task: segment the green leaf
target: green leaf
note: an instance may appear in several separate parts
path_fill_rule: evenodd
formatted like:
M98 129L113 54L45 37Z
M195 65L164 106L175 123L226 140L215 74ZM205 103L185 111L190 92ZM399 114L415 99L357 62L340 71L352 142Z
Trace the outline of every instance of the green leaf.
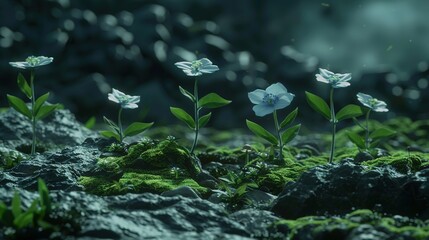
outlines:
M85 122L84 126L89 129L91 129L95 126L96 122L96 117L93 116L91 117Z
M13 222L17 229L20 229L25 228L32 225L34 216L33 213L25 213L21 215L14 219L14 222Z
M28 119L32 119L32 114L31 112L25 103L25 102L20 99L16 97L11 95L7 95L7 98L10 106L20 113L27 117Z
M17 83L22 93L23 92L30 100L32 97L32 93L31 88L28 84L24 76L20 73L19 72L17 79Z
M151 127L154 123L152 121L151 123L135 122L128 126L124 131L124 136L133 136L138 134L146 130Z
M107 124L113 129L119 133L119 127L115 124L117 123L115 123L109 119L107 117L103 116L103 119L106 124Z
M323 99L316 95L309 92L305 92L306 96L306 99L308 103L315 111L319 113L326 118L326 119L331 120L331 116L330 109L328 105Z
M191 129L195 129L195 122L194 120L187 112L180 108L170 107L170 110L173 115L180 120L186 123Z
M289 142L297 136L299 132L301 125L302 124L298 124L296 125L291 127L287 129L282 133L281 137L284 144L288 143Z
M231 101L224 98L215 93L209 93L209 94L203 97L199 100L199 106L201 107L212 108L216 108L224 106L230 103L231 103Z
M211 114L211 112L199 118L199 128L203 128L209 121L211 117L212 112Z
M256 135L266 140L272 144L275 145L279 144L278 143L278 141L276 137L266 130L261 126L249 120L246 120L246 123L249 129Z
M119 134L116 133L112 131L106 130L105 131L101 131L98 133L104 137L109 138L115 138L118 142L120 141L120 137Z
M37 114L40 110L42 106L47 100L49 97L49 92L41 96L36 100L35 105L34 113L37 117Z
M47 214L51 212L51 202L49 196L49 191L45 183L42 179L39 178L38 181L38 189L40 201L41 205L46 207Z
M372 132L369 137L374 140L383 138L387 138L392 136L396 134L396 132L392 130L385 128L379 128Z
M336 119L337 121L341 121L347 119L361 116L363 113L362 109L360 106L352 104L348 104L350 105L347 105L340 110L338 112L336 115Z
M281 130L283 128L294 121L298 113L298 108L297 108L291 112L291 113L287 115L285 119L281 122L280 127Z
M13 197L11 207L12 205L12 211L14 218L15 218L19 217L22 213L21 205L21 201L20 196L18 192L15 192Z
M36 116L36 120L41 120L48 116L56 110L58 106L55 104L51 105L46 105L42 106Z
M180 86L179 85L179 89L182 94L183 95L190 99L191 101L195 102L195 98L193 94L192 94L188 91Z
M347 135L350 141L354 143L357 147L361 149L365 149L366 148L365 143L365 139L356 133L354 132L349 131L348 130Z
M378 146L380 142L380 140L377 140L370 143L370 148L374 148Z

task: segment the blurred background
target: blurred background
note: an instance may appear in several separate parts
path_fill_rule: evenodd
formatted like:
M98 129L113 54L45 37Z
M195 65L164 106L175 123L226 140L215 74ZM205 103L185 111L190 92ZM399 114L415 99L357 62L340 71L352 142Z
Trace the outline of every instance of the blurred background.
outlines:
M356 93L361 91L387 102L390 113L371 115L381 120L399 116L406 116L416 119L428 118L429 86L429 2L425 0L334 0L327 1L309 0L294 1L290 0L263 1L249 0L152 0L1 0L0 8L0 107L7 107L6 93L22 96L16 84L17 70L9 66L9 61L22 61L29 55L41 55L54 57L53 63L36 71L36 95L51 91L50 102L61 103L83 122L95 115L100 123L103 115L114 118L118 110L115 104L106 99L112 87L131 95L140 95L142 99L139 110L129 110L124 113L130 121L143 120L156 121L158 125L177 123L169 111L169 106L177 106L192 110L192 104L178 92L178 85L191 90L193 85L193 79L186 76L172 64L178 61L207 57L222 69L214 74L203 76L200 82L200 95L214 91L234 102L228 106L214 111L211 126L222 129L244 127L246 118L263 123L272 123L271 117L259 118L254 115L246 93L259 88L265 88L272 83L281 82L296 96L291 106L279 113L282 117L299 105L300 111L299 120L311 128L321 128L317 121L327 125L325 120L310 109L305 100L304 91L309 91L328 98L328 86L315 80L314 76L320 67L343 73L350 72L353 76L351 87L339 89L335 97L337 109L349 103L357 103Z

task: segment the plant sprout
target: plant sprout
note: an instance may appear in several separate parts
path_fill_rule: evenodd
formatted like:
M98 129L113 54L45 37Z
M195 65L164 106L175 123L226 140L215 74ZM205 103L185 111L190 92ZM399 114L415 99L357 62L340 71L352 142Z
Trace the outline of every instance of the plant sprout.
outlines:
M350 86L351 74L349 73L344 74L334 73L325 69L319 69L320 72L316 76L317 81L329 84L330 85L329 106L323 99L316 95L306 91L306 98L308 103L313 109L331 122L332 128L332 136L330 152L329 163L333 163L335 148L335 142L336 126L338 122L343 120L360 116L363 114L362 110L359 106L352 104L347 105L338 111L338 113L335 113L334 100L334 89L338 88L342 88Z
M12 95L6 95L10 106L30 120L32 127L32 138L31 155L34 155L36 151L36 125L37 121L41 120L49 115L60 106L57 104L49 104L46 102L49 97L49 92L36 99L35 89L34 84L35 72L34 74L36 68L52 63L53 59L52 57L38 56L39 57L32 56L28 56L25 61L21 62L8 62L13 67L21 69L30 69L30 85L27 81L24 76L20 73L18 74L17 81L19 87L22 93L24 93L29 100L31 100L31 109L29 109L25 102L19 98Z
M261 117L273 113L273 116L277 137L273 135L268 131L258 124L248 120L246 122L249 129L256 135L266 140L272 144L279 147L279 161L283 163L282 153L284 144L290 142L298 133L301 125L299 124L286 128L285 127L294 121L298 112L298 107L293 111L279 124L277 110L282 109L290 105L294 97L294 94L288 92L284 85L280 83L270 85L266 90L258 89L247 94L250 100L254 105L253 110L257 116Z
M368 150L373 147L374 147L378 144L380 139L390 137L394 135L396 132L386 128L377 128L374 132L370 133L369 126L369 118L371 111L378 112L388 112L387 104L383 101L377 99L367 94L362 93L358 93L357 96L358 101L364 106L365 110L365 127L361 124L354 118L355 122L365 131L365 138L363 138L357 134L353 132L348 132L347 135L352 142L360 149L364 149Z
M193 155L198 139L199 130L206 125L209 121L211 117L211 112L205 115L200 117L200 111L204 108L218 108L226 105L232 102L227 100L215 93L210 93L200 99L199 100L198 83L198 76L205 74L209 74L215 72L219 70L218 66L212 64L210 60L206 58L202 58L191 62L184 61L175 63L175 66L182 70L188 76L195 77L194 86L194 92L193 94L186 90L180 86L179 87L180 92L194 103L194 118L184 110L180 108L174 107L170 107L171 113L177 118L187 124L188 127L194 130L195 134L192 146L190 150L190 154Z
M123 131L122 118L122 113L123 109L134 109L138 108L138 104L140 101L140 96L132 96L124 94L124 93L113 88L111 93L108 94L108 99L113 102L118 103L120 107L118 114L118 122L117 124L105 117L103 117L105 122L107 123L112 130L101 131L100 134L107 138L115 138L118 142L122 144L125 137L132 136L136 135L146 130L151 127L155 123L151 122L152 123L135 122L130 125Z

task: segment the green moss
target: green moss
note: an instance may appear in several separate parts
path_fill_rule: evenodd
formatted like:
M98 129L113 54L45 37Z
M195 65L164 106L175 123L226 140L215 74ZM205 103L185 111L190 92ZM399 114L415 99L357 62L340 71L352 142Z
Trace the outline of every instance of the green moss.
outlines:
M363 162L362 164L371 168L382 166L389 165L396 169L399 172L404 173L415 172L421 170L425 166L429 165L429 154L425 153L421 153L415 152L411 153L404 151L396 151L390 156L381 157L376 159Z
M371 225L373 227L396 236L400 235L410 237L414 239L427 239L429 236L429 223L421 220L404 217L395 216L394 218L384 216L366 209L361 209L341 217L308 216L294 220L281 220L275 224L275 228L279 231L287 235L288 239L294 239L301 234L304 234L312 239L328 239L322 237L330 236L334 233L339 234L344 238L354 229L363 224Z
M146 192L155 193L161 193L168 190L172 190L181 186L189 186L205 197L210 191L210 190L200 185L183 172L177 175L172 171L167 169L159 170L131 172L127 172L122 175L119 180L111 180L100 177L81 177L79 183L85 187L85 191L99 195L116 195L128 193L142 193Z
M80 184L84 186L85 191L95 194L102 195L111 195L124 194L129 192L136 193L150 192L153 193L161 193L165 191L174 189L181 186L189 186L204 196L208 194L210 190L201 186L191 178L197 171L192 163L193 160L185 149L179 145L174 141L167 140L159 142L149 141L148 140L132 145L128 150L128 154L123 156L100 158L98 162L99 167L106 173L102 176L81 177Z
M25 155L18 151L2 147L0 147L0 170L13 168L15 166L24 159Z

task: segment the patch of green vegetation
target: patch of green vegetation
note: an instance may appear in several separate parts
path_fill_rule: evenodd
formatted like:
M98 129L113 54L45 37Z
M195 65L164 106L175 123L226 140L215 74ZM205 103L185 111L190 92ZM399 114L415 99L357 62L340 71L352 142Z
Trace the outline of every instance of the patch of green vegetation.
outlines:
M335 239L346 239L350 232L360 226L365 225L371 226L379 231L397 237L394 239L403 239L400 237L406 237L414 239L429 239L429 223L418 219L413 219L406 217L397 216L393 217L384 216L378 213L365 209L361 209L352 212L342 217L307 216L294 220L281 220L274 225L276 229L284 234L290 239L299 239L299 236L305 235L310 239L334 239L329 237L337 236Z
M80 182L85 188L86 191L98 195L116 195L130 193L142 193L147 192L160 194L165 191L172 190L182 186L188 186L192 188L202 195L205 196L210 193L210 190L201 186L190 177L190 176L183 173L176 175L173 170L166 169L158 170L146 171L142 170L138 172L127 172L122 175L119 180L109 179L102 177L81 177Z
M141 193L146 192L157 193L161 193L168 190L172 190L181 186L189 186L205 197L211 190L201 186L191 178L197 171L192 158L186 149L179 145L175 141L167 140L157 142L149 140L145 140L129 147L127 154L123 156L100 158L98 162L99 167L104 171L104 174L96 176L85 176L80 178L80 184L83 185L86 191L98 195L113 195L129 193Z
M21 162L25 157L25 155L18 151L2 147L0 147L0 170L8 169L12 168Z
M367 166L371 168L383 166L387 165L391 166L399 172L402 173L416 172L429 165L429 153L412 152L414 153L403 151L396 151L390 156L380 157L376 159L363 162L362 165Z
M269 190L270 193L276 194L280 193L283 189L286 183L297 180L301 175L303 173L317 166L324 165L328 163L328 155L313 156L311 151L307 149L300 149L292 147L288 147L284 153L285 165L272 168L268 168L266 172L261 171L254 175L257 175L256 183L264 189ZM358 151L356 148L340 148L336 150L336 155L333 161L340 161L346 158L353 158ZM294 156L298 154L305 154L309 157L300 160L296 160Z

